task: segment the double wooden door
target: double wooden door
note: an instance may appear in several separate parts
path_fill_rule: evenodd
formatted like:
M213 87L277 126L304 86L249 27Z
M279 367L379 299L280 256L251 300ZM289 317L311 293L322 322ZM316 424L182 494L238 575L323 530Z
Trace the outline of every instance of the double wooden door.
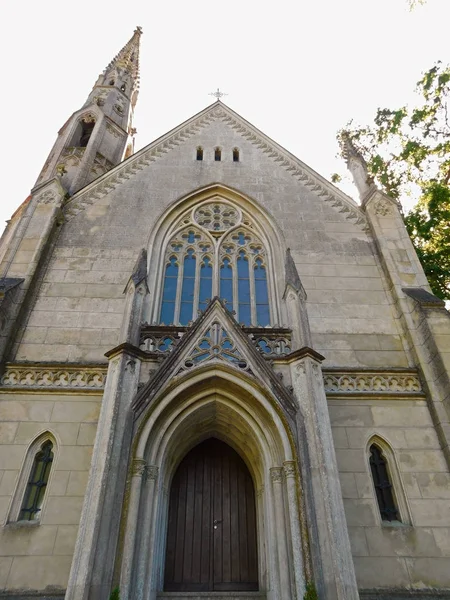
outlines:
M258 572L254 486L249 471L240 456L226 444L212 437L192 449L179 465L171 486L165 568L165 591L258 591Z

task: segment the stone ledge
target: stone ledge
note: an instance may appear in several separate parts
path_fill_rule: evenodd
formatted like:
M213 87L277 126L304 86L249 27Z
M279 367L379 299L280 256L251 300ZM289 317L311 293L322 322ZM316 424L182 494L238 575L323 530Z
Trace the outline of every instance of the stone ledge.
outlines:
M57 591L0 591L0 600L64 600L65 591L59 590Z
M7 363L0 384L0 391L23 389L32 391L81 392L103 392L107 370L107 365L87 365L48 363L33 363Z
M360 600L450 600L450 589L442 590L433 589L423 590L386 589L378 589L373 590L359 590Z
M424 396L422 385L416 370L410 369L389 369L369 370L347 369L324 369L323 374L325 390L327 397L356 396L374 396L411 397Z

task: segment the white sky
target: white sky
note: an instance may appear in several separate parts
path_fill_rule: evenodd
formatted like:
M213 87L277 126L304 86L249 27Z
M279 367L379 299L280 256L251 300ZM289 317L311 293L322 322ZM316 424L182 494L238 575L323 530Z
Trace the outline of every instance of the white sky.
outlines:
M406 0L281 0L274 3L252 0L189 0L156 1L79 0L75 2L16 0L2 3L0 27L0 54L3 58L0 110L4 134L0 152L3 189L0 204L0 226L28 195L55 141L56 133L72 112L82 106L98 75L131 36L136 25L144 27L141 48L141 90L135 115L138 150L214 101L207 95L218 87L229 94L223 99L229 106L328 179L334 171L345 174L345 164L337 158L336 132L352 118L359 123L369 122L379 106L397 107L414 100L413 90L420 75L437 61L449 62L448 27L450 12L450 0L430 0L410 13ZM356 199L356 193L348 182L341 186Z

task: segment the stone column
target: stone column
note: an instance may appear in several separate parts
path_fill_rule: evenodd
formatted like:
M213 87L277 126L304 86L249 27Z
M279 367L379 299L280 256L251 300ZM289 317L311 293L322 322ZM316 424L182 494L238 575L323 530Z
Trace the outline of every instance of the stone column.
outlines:
M120 592L122 600L127 600L130 598L131 586L131 581L135 549L136 534L138 526L138 515L143 481L146 470L146 461L142 459L134 459L132 463L132 474L129 497L127 518L123 549L122 560L120 583Z
M302 549L302 543L300 523L300 508L298 499L297 472L295 461L285 461L283 464L287 494L291 535L293 568L296 596L297 600L302 600L305 592L305 582L304 563Z
M355 600L359 598L345 515L331 427L323 382L320 354L309 348L304 348L289 355L294 393L299 405L297 425L303 448L302 465L302 478L306 497L308 517L310 522L310 534L314 577L320 600Z
M142 529L147 534L141 538L139 562L136 569L135 584L133 590L133 600L142 600L151 597L151 591L155 586L153 567L155 558L155 551L159 550L155 548L156 540L155 505L155 499L157 491L159 472L158 466L149 466L147 470L147 478L145 500L146 500L145 511L143 516Z
M371 192L363 199L362 206L365 211L389 285L399 321L402 327L406 343L405 348L411 366L419 366L426 382L428 404L447 462L450 468L450 317L444 303L430 293L430 288L424 272L408 234L397 203L374 187Z
M62 214L61 209L64 203L66 191L57 177L43 184L34 188L9 242L1 261L0 270L0 291L4 297L0 307L1 326L0 331L0 362L8 361L9 354L26 316L28 303L35 293L36 283L49 251L57 236L59 227L62 223Z
M80 521L79 530L65 600L103 600L110 596L115 558L119 532L121 512L124 498L133 424L132 420L131 403L137 391L139 377L141 352L130 344L122 344L106 354L110 361L96 435L89 478Z
M286 524L283 491L283 469L280 467L274 467L270 469L274 500L277 545L278 559L278 566L280 586L280 599L291 600L292 598L289 574L289 559L287 547L286 532Z

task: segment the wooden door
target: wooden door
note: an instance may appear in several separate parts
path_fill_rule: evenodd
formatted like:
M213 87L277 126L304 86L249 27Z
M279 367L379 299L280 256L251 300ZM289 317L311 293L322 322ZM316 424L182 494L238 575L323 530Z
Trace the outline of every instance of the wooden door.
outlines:
M256 524L255 502L253 482L245 464L238 454L226 444L213 437L195 447L181 462L173 479L170 496L165 572L165 591L258 591Z

